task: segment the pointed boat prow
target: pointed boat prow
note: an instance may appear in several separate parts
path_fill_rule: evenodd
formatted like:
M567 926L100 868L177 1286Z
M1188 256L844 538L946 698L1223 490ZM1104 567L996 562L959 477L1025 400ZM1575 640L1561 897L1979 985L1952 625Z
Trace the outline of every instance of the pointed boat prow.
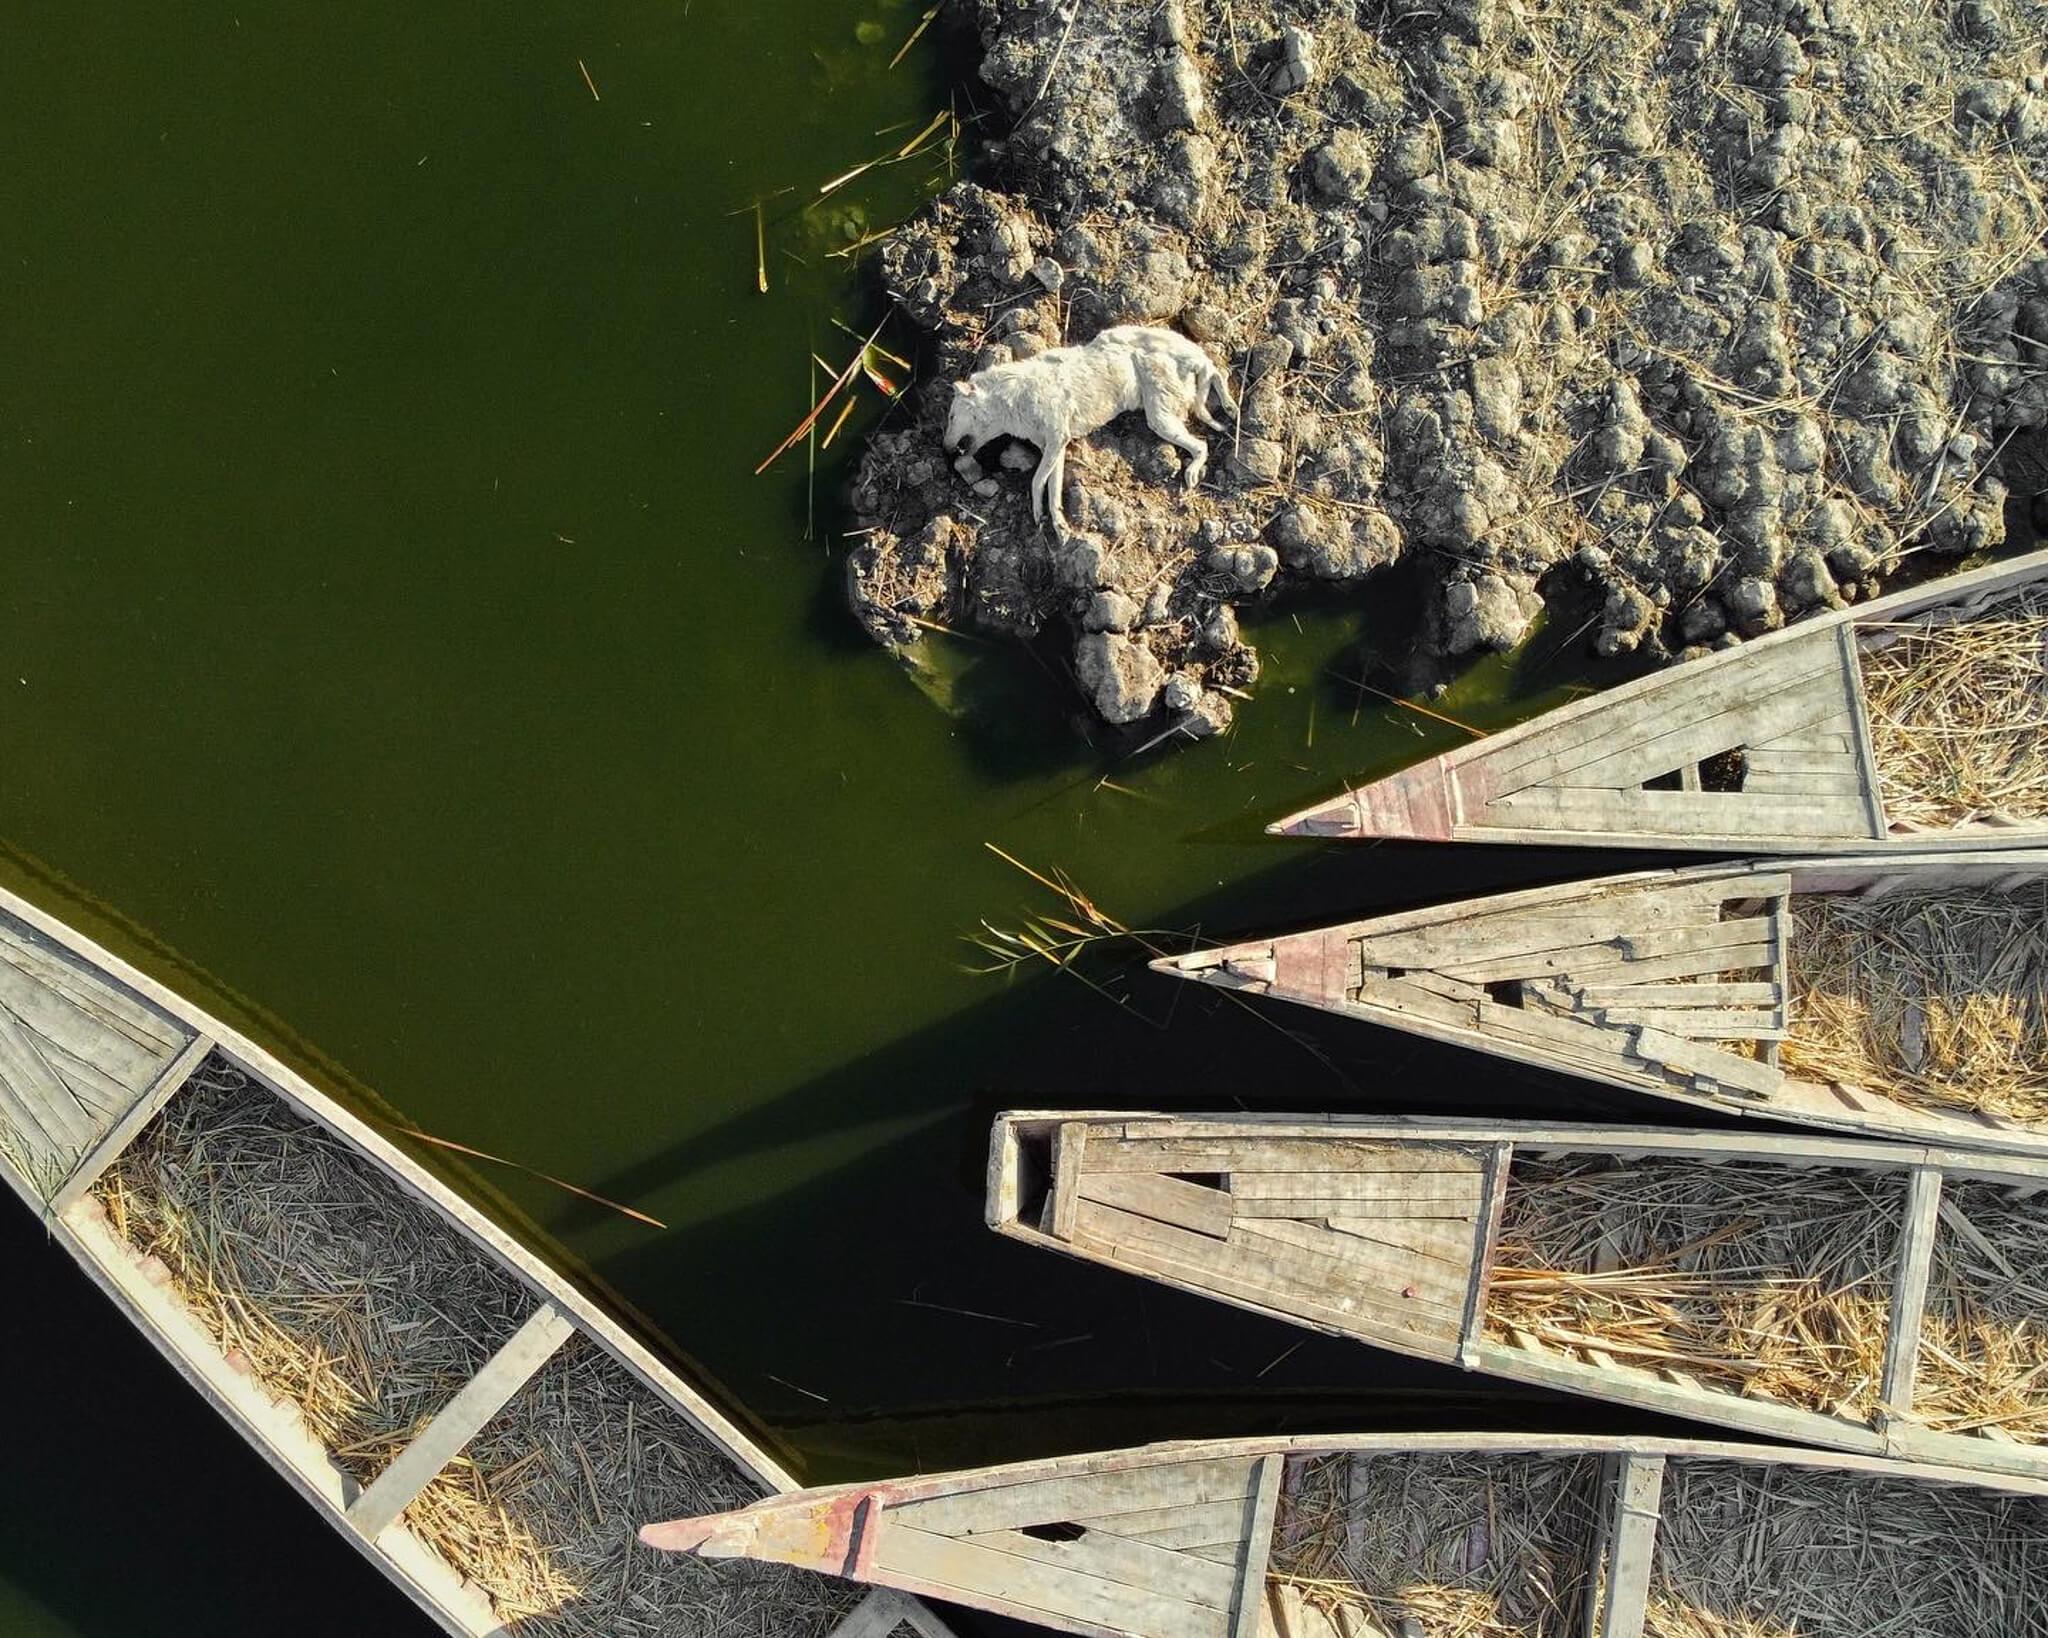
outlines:
M769 1498L739 1510L644 1525L637 1534L646 1547L712 1559L744 1558L778 1562L841 1576L855 1574L859 1545L860 1525L867 1492L832 1490Z

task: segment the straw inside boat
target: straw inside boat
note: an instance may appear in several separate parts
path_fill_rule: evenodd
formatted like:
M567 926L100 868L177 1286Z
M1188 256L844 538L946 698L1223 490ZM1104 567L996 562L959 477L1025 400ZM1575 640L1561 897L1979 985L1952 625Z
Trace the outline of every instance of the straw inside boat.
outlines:
M1949 1181L1944 1189L1916 1369L1913 1418L1935 1428L2038 1443L2048 1440L2048 1216L2039 1197L2021 1198L1988 1184Z
M1289 1464L1289 1480L1270 1559L1270 1577L1288 1584L1344 1632L1354 1628L1343 1612L1354 1610L1388 1633L1410 1616L1433 1638L1558 1638L1578 1631L1589 1585L1598 1511L1600 1463L1596 1458L1429 1452L1323 1456Z
M1886 816L1890 820L1944 829L1992 814L2021 819L2048 818L2048 666L2044 666L2044 643L2048 643L2048 588L2036 584L1967 622L1933 627L1912 623L1865 632L1861 660L1871 740Z
M366 1485L520 1326L537 1300L426 1205L216 1054L95 1186L113 1229L162 1265L172 1288L238 1367L299 1412L308 1433ZM732 1465L603 1351L575 1337L408 1508L403 1519L426 1545L486 1592L521 1633L642 1638L742 1638L823 1633L854 1602L854 1592L778 1567L709 1565L687 1556L634 1551L637 1523L742 1504L759 1493Z
M1486 1309L1487 1332L1497 1340L1561 1351L1583 1360L1675 1374L1705 1387L1863 1420L1874 1406L1880 1383L1890 1282L1903 1215L1904 1181L1901 1176L1770 1165L1574 1155L1558 1158L1516 1156L1512 1165Z
M2035 1497L1998 1496L1966 1487L1792 1468L1675 1458L1666 1468L1645 1631L1653 1638L2004 1638L2041 1630L2041 1595L2048 1576L2048 1504Z
M2048 880L2008 890L1958 888L1877 895L1804 894L1793 897L1794 1006L1780 1062L1790 1072L1812 1080L1858 1086L1926 1111L1988 1114L2020 1122L2048 1122Z

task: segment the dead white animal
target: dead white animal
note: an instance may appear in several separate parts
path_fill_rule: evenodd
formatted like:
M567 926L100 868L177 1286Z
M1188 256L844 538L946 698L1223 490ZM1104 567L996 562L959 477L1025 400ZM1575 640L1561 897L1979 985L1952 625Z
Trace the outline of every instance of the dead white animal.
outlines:
M984 369L956 386L943 440L947 450L963 454L1005 434L1036 444L1041 453L1030 487L1034 520L1050 511L1056 532L1061 527L1064 466L1068 443L1100 429L1120 414L1141 409L1152 431L1189 455L1183 483L1192 490L1207 464L1208 446L1186 424L1190 416L1209 429L1223 429L1208 409L1211 394L1233 417L1240 413L1223 375L1200 345L1164 327L1129 325L1106 329L1085 345L1050 349L1029 358Z

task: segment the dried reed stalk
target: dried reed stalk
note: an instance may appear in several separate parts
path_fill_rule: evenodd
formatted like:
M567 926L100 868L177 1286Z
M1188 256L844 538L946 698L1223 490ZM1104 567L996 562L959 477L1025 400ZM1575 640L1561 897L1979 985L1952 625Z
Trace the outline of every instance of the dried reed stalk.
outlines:
M268 1392L297 1406L309 1434L366 1485L513 1333L535 1305L527 1288L343 1143L216 1055L96 1185L112 1226L142 1253L161 1259L173 1287L220 1346ZM643 1520L716 1510L754 1499L759 1490L609 1355L576 1337L408 1508L403 1519L421 1541L486 1592L519 1632L569 1638L815 1638L852 1607L856 1591L794 1571L725 1565L636 1550L632 1533Z
M2032 1443L2048 1441L2048 1210L2038 1198L2022 1199L1986 1183L1949 1182L1945 1187L1917 1363L1912 1417L1930 1426L1954 1432L1983 1431Z
M1780 1052L1785 1069L1810 1079L1859 1086L1920 1109L1956 1113L1982 1112L2024 1122L2048 1121L2048 880L2007 892L1973 889L1903 892L1868 898L1837 894L1797 895L1793 902L1794 1002L1791 1031Z
M1647 1625L1651 1638L1921 1638L2004 1638L2040 1630L2042 1590L2048 1567L2048 1504L2038 1498L2002 1497L1958 1487L1876 1477L1681 1459L1666 1468Z
M1863 1420L1874 1406L1880 1382L1888 1290L1903 1208L1903 1180L1894 1176L1686 1160L1517 1159L1512 1168L1486 1316L1488 1334L1511 1342L1519 1334L1578 1357L1687 1373L1708 1387Z
M1947 829L1990 814L2030 819L2048 818L2048 666L2044 666L2044 644L2048 644L2048 588L2035 585L1970 621L1934 628L1915 623L1882 629L1895 640L1861 653L1873 751L1888 819Z
M1414 1617L1432 1638L1558 1638L1579 1631L1595 1535L1599 1463L1595 1459L1434 1452L1324 1456L1290 1464L1289 1483L1272 1552L1271 1576L1295 1584L1307 1602L1333 1614L1347 1605L1363 1608L1375 1625L1392 1632L1403 1617Z

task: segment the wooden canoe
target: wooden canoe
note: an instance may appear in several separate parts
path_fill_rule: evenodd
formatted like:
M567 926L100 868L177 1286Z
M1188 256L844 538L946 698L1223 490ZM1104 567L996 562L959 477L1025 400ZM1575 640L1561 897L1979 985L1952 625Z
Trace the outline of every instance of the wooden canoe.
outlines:
M1861 1638L1894 1616L1897 1630L1985 1638L2037 1631L2048 1537L2048 1484L1811 1450L1700 1441L1470 1433L1376 1434L1184 1442L805 1492L718 1516L648 1525L641 1539L667 1550L793 1564L949 1600L1091 1638L1390 1638L1414 1618L1419 1629L1481 1632L1637 1638L1653 1610L1664 1632L1801 1632L1808 1638Z
M628 1409L628 1448L688 1453L693 1475L742 1495L790 1492L797 1482L768 1451L584 1293L379 1134L255 1043L26 902L0 890L0 1174L46 1229L169 1362L292 1487L446 1632L471 1638L525 1632L654 1630L572 1604L505 1609L473 1576L476 1566L439 1555L406 1509L459 1457L486 1483L476 1438L498 1416L497 1441L552 1362L563 1369L551 1399L589 1389ZM157 1253L124 1232L102 1191L129 1155L225 1082L262 1115L266 1164L291 1167L296 1145L318 1148L327 1181L341 1168L349 1184L396 1202L417 1237L405 1245L365 1244L366 1282L405 1286L421 1265L456 1269L505 1293L524 1319L479 1346L480 1369L451 1391L367 1483L320 1440L300 1404L227 1341ZM940 1638L949 1630L923 1606L890 1592L862 1600L828 1581L802 1580L742 1594L749 1601L773 1600L781 1631L882 1638L903 1628ZM539 1556L624 1550L626 1525L613 1516L589 1539L535 1534ZM636 1598L660 1593L644 1554L626 1558ZM689 1611L659 1610L663 1634L698 1632ZM367 1358L372 1379L402 1370L399 1360ZM507 1531L517 1528L518 1505L497 1494ZM627 1590L616 1574L605 1600Z
M1970 814L1948 828L1927 828L1887 813L1886 770L1872 746L1863 657L1910 634L1988 617L2048 579L2048 551L2039 551L1814 619L1622 685L1443 754L1274 823L1269 830L1289 836L1659 847L1735 853L1967 848L2048 841L2048 821L1993 812Z
M1814 1019L1838 1016L1841 1007L1882 1007L1903 1031L1919 1027L1870 961L1828 968L1817 952L1862 949L1831 930L1885 910L1957 917L1975 908L2022 926L2039 926L2048 883L2048 851L2019 848L2002 852L1802 859L1678 867L1503 894L1164 958L1151 964L1159 972L1330 1011L1683 1103L1881 1137L2048 1158L2048 1123L1972 1107L1968 1078L1922 1076L1881 1090L1875 1072L1854 1083L1800 1073L1801 1053L1816 1053L1822 1033ZM2029 1061L2039 1036L2048 951L2021 951L1992 979L1970 972L1965 986L2012 1011L2016 1055ZM2048 1086L2048 1060L2034 1066Z
M1327 1333L1540 1386L1807 1444L2048 1479L2048 1382L2033 1412L2002 1421L1959 1409L1946 1362L1923 1378L1922 1345L1964 1348L1949 1328L1997 1319L2000 1339L2048 1328L2048 1291L2013 1273L2012 1240L2048 1258L2048 1161L1822 1138L1523 1123L1480 1125L1341 1117L1012 1113L997 1118L990 1143L987 1220L1001 1234ZM1812 1266L1809 1224L1831 1223L1828 1267ZM1732 1241L1742 1266L1720 1277L1704 1254ZM1560 1238L1580 1252L1577 1268L1556 1266ZM1769 1343L1769 1361L1742 1352L1746 1338ZM2022 1371L2014 1404L2034 1403Z

